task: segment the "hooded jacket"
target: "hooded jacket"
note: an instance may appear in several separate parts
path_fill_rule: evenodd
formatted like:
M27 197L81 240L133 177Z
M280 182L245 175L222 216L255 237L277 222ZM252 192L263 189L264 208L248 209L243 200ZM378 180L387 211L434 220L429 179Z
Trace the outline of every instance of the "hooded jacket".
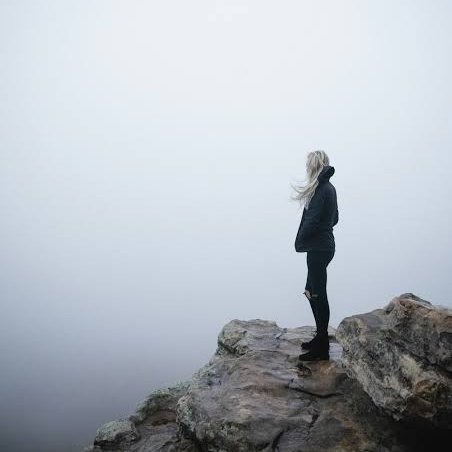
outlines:
M335 241L333 233L333 227L338 223L339 217L336 190L329 180L331 176L336 172L333 166L325 165L318 177L318 185L312 198L309 204L308 209L304 208L300 224L295 241L295 248L296 252L305 252L313 250L335 250Z

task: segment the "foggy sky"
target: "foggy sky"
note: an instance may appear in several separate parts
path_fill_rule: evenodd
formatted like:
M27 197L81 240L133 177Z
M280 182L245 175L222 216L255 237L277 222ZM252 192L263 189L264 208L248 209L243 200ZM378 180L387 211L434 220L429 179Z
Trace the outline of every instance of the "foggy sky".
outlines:
M336 171L331 180L338 194L339 222L335 227L336 253L328 268L328 294L333 328L345 317L385 306L393 297L409 291L433 303L452 307L449 289L451 262L451 103L452 5L446 1L147 1L0 1L0 188L1 302L0 449L11 451L78 451L93 440L96 429L103 423L132 413L137 403L151 391L191 376L215 352L217 336L224 324L233 319L268 319L285 328L315 324L304 292L307 253L295 253L294 242L302 211L291 198L291 183L303 181L307 152L323 148Z

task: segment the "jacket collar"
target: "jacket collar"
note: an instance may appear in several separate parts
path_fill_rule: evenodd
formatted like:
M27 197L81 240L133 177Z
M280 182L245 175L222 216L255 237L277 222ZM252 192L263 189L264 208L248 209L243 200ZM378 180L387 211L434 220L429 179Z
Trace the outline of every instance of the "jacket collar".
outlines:
M319 184L320 183L329 181L330 177L335 173L335 169L333 166L327 165L325 166L324 166L318 177Z

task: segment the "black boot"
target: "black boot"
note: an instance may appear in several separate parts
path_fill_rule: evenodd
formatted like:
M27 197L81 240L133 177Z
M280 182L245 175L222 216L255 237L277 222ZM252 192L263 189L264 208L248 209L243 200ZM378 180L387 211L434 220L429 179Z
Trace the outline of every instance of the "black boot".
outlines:
M304 342L301 343L301 348L306 350L310 350L314 344L318 341L318 332L316 331L315 335L310 341Z
M299 355L299 360L308 361L329 360L329 341L328 334L324 333L316 336L313 340L311 348L308 352L303 354Z
M320 338L318 331L316 331L315 335L310 341L304 342L301 343L301 348L307 350L311 350L314 345L319 341L319 336ZM329 339L328 341L328 350L329 348Z

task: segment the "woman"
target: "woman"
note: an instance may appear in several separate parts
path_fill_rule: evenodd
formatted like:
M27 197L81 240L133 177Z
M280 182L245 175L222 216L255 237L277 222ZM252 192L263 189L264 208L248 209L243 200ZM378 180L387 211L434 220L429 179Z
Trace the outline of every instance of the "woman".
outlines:
M304 294L309 300L317 328L316 334L311 341L302 343L302 348L309 350L308 352L300 355L299 360L329 360L329 349L328 326L330 313L326 287L327 281L327 267L335 253L335 241L332 228L337 224L339 218L336 191L329 179L335 172L334 167L329 165L329 159L326 153L321 150L308 153L306 165L307 181L304 185L293 187L297 194L291 198L305 204L295 243L295 252L306 252L308 271Z

